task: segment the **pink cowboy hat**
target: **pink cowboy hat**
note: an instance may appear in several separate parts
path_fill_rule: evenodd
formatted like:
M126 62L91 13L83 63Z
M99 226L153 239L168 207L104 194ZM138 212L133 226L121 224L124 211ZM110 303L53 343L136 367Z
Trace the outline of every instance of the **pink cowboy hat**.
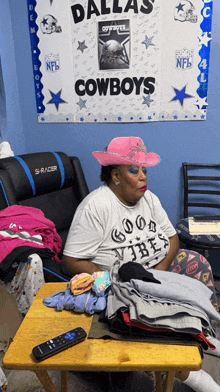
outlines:
M149 167L154 166L160 163L160 158L158 154L152 153L147 153L147 150L142 139L138 137L121 137L117 138L114 138L110 143L106 151L103 152L99 151L93 152L93 156L98 160L100 164L104 166L113 165L132 165L145 167Z

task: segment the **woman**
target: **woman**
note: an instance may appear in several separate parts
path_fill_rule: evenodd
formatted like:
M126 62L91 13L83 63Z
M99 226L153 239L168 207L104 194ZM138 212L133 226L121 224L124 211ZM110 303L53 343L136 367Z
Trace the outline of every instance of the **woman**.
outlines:
M153 268L187 274L191 272L189 266L191 259L198 267L195 274L188 275L197 279L205 274L207 283L213 282L211 267L204 257L195 252L189 251L179 251L179 241L178 236L158 198L147 189L147 168L159 164L160 158L156 153L147 153L143 140L137 137L120 137L112 140L106 152L93 152L94 157L102 164L101 179L105 184L91 193L82 201L75 214L69 233L63 254L62 267L64 273L71 276L84 272L91 274L95 272L105 270L109 271L117 258L123 262L135 261L141 264L146 268ZM220 392L220 388L208 374L201 370L197 372L184 372L176 376L193 389L200 392ZM212 303L217 307L217 301L213 283L212 292ZM220 342L215 338L213 344L217 346L218 357L220 355Z

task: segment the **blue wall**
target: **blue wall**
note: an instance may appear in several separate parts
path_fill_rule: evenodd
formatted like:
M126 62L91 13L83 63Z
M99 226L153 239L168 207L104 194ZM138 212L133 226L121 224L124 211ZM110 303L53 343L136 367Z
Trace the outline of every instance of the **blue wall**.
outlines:
M7 139L14 150L23 153L26 151L24 133L20 108L20 99L18 89L18 78L16 69L14 43L11 22L10 10L8 0L0 0L0 52L5 89L7 117L7 126L5 130L0 129L3 136L2 141ZM5 127L5 120L4 122L3 121Z
M158 195L174 226L183 214L183 188L181 172L182 161L210 163L219 163L220 149L220 133L219 129L220 103L219 75L220 53L219 49L220 41L220 3L216 0L214 1L213 32L210 66L208 100L208 111L207 120L202 122L166 122L138 124L38 124L37 119L30 47L27 6L25 0L0 0L0 54L2 58L5 87L7 98L8 124L7 129L7 139L15 153L18 154L41 151L63 151L70 155L76 155L80 158L90 190L94 189L100 185L99 175L101 167L91 154L93 150L103 150L115 136L139 136L144 140L148 150L158 153L161 157L160 165L148 170L149 188Z

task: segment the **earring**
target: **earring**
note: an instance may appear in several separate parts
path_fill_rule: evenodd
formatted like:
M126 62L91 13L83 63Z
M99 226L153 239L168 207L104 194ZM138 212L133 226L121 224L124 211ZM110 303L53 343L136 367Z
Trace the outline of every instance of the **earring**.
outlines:
M121 184L117 181L116 183L115 181L115 185L119 186L117 185Z

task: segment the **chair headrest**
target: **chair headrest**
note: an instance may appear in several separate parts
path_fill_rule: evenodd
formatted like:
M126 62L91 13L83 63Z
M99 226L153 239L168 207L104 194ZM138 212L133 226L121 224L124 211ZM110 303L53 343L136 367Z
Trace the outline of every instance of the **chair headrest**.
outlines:
M54 191L71 186L75 179L73 167L70 159L64 152L45 152L41 153L34 153L0 159L0 169L6 170L12 182L17 200L22 200Z

